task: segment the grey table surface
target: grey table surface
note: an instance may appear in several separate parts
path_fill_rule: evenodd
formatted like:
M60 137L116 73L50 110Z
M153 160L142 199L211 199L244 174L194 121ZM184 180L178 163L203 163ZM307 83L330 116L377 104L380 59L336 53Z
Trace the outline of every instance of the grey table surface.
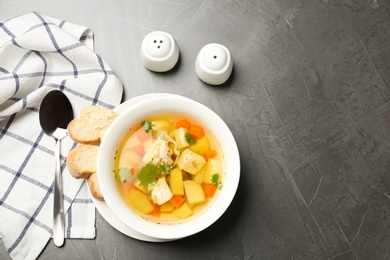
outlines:
M138 241L119 232L108 224L98 212L96 221L97 235L95 240L67 240L62 248L58 248L50 241L38 259L390 259L390 16L390 2L383 0L206 0L202 1L172 0L105 1L101 0L67 1L22 1L0 0L0 20L34 11L91 28L95 36L95 50L112 68L124 83L124 101L146 93L166 92L182 95L198 101L214 110L227 123L236 139L241 157L241 179L235 199L220 220L204 231L191 237L168 243L153 243ZM154 73L146 69L140 62L140 47L145 34L157 30L166 31L174 36L180 48L180 61L174 69L166 73ZM197 54L204 45L213 42L224 44L230 51L234 61L234 71L229 81L221 86L207 85L197 78L194 65ZM10 259L0 241L0 259Z

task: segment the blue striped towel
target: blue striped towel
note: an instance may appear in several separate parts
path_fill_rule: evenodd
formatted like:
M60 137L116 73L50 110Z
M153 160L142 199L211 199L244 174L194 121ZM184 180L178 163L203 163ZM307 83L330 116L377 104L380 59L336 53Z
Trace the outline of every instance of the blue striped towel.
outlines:
M0 236L12 259L36 259L52 235L53 186L54 174L54 156L55 140L42 132L39 122L39 107L44 95L53 90L62 90L70 100L76 117L85 106L93 104L109 108L113 108L120 103L123 89L120 81L108 65L93 50L93 35L89 29L67 22L51 18L35 12L0 22ZM65 165L66 156L77 144L67 137L61 142L61 163L64 192L64 209L67 213L66 218L66 237L93 239L95 235L95 209L89 194L86 182L72 178Z

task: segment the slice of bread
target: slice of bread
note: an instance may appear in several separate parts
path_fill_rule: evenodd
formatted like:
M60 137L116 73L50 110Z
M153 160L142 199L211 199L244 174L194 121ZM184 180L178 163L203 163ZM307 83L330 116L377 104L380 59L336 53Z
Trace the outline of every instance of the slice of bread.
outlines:
M71 139L79 143L84 144L90 144L99 145L101 142L106 131L111 124L117 116L116 112L107 108L96 106L91 105L86 107L82 110L80 114L80 118L73 119L68 125L67 129L69 135Z
M100 144L107 129L115 119L118 116L116 112L106 108L91 105L84 108L80 113L80 117L73 120L69 123L67 128L70 138L78 143L78 146L69 152L66 162L69 171L74 178L78 179L82 178L87 179L89 188L92 195L97 199L104 200L98 184L96 171L97 165L97 158Z
M97 164L97 159L99 147L94 145L89 145L79 144L77 147L70 151L67 157L66 164L69 171L74 178L78 179L83 178L85 179L96 172Z
M97 175L98 174L94 173L90 175L87 181L88 181L89 188L91 193L93 197L100 200L104 200L103 196L100 189L98 182Z

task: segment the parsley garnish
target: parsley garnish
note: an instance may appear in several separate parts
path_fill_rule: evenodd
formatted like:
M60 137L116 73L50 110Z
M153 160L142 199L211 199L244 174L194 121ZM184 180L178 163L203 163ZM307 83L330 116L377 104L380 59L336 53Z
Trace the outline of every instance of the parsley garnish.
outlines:
M172 167L172 166L168 164L163 164L165 165L161 165L159 169L163 174L168 174Z
M141 185L145 186L146 187L150 187L154 185L156 183L158 175L161 173L166 174L168 174L172 167L170 165L166 164L162 165L158 167L152 163L148 163L139 170L136 176L136 179L140 181Z
M122 182L127 179L130 178L131 174L131 173L130 169L126 168L122 167L124 168L119 168L119 169L115 174L115 179L121 182Z
M142 126L146 133L151 133L149 132L153 131L152 123L150 121L146 120L145 120L141 122L141 126Z
M141 185L148 187L153 186L156 182L157 177L159 173L158 168L153 164L148 163L140 169L136 176L136 179L140 181Z
M220 178L220 175L218 173L214 173L211 177L211 180L214 186L219 189L222 189L223 186L219 178Z
M193 145L191 144L196 144L197 140L189 133L185 133L185 139L188 144Z

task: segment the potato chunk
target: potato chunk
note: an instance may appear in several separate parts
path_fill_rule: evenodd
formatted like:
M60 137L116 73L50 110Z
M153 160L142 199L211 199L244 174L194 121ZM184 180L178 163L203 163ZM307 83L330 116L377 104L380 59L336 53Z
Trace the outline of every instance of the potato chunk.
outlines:
M173 214L178 217L184 219L192 215L192 211L190 207L186 204L188 203L183 203L181 206L173 211Z
M192 175L192 180L198 183L198 184L202 184L204 182L206 170L204 170L208 167L208 163L206 161L206 164L194 175Z
M142 163L142 157L138 154L135 152L131 150L123 150L121 154L119 155L121 156L119 162L120 160L120 164L119 167L127 167L131 169L132 167L133 166L138 165Z
M168 120L164 119L159 119L151 121L153 128L153 135L156 136L157 136L163 132L168 132L174 129L174 127Z
M160 211L162 212L169 213L167 212L172 212L175 208L174 204L173 204L169 201L167 202L162 205L161 204Z
M212 183L211 178L213 174L217 173L221 175L223 174L223 168L222 163L220 160L212 158L206 164L201 170L202 172L204 169L204 182L207 183Z
M199 184L194 181L190 180L183 181L185 193L188 201L190 204L194 204L201 203L205 201L205 196L202 188L200 184Z
M175 167L170 171L169 184L172 194L177 195L184 195L183 180L183 175L181 170L179 167Z
M182 153L179 158L177 162L177 164L180 168L181 169L193 175L197 173L203 166L206 162L203 156L200 155L194 152L187 148Z
M128 197L131 203L134 207L136 209L142 213L147 214L148 214L153 211L154 208L152 204L149 200L146 194L141 191L137 189L133 188L132 190L131 188L128 194Z
M209 140L207 136L203 136L202 138L198 139L196 143L192 145L189 146L189 149L196 153L200 155L202 155L206 152L210 150L210 145Z

